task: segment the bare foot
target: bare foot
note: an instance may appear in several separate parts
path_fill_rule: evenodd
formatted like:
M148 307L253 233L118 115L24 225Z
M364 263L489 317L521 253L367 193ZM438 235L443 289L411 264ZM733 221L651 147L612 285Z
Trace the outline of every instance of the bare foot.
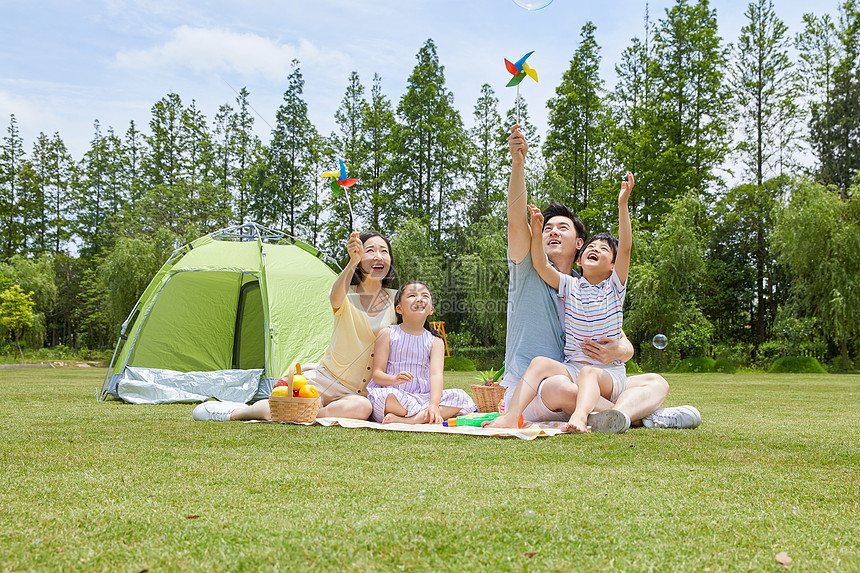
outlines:
M515 428L519 427L519 418L515 419L512 414L506 413L488 422L482 422L481 426L484 427L507 428Z
M572 416L569 421L569 422L561 426L561 432L580 433L587 433L590 431L587 426L587 418L580 419L574 416Z
M390 413L386 414L383 420L383 424L395 423L418 424L425 423L427 416L427 410L423 410L413 417L403 417Z

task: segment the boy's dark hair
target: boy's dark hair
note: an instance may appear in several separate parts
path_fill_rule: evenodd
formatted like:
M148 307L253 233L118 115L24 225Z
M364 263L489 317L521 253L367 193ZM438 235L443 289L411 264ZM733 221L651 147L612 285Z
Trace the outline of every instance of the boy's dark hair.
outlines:
M618 239L608 232L602 232L596 234L585 242L580 250L577 254L576 259L578 261L584 252L587 246L596 241L605 241L612 250L613 254L612 261L614 263L617 257Z
M396 311L396 307L400 304L405 288L408 286L416 284L424 286L430 294L431 298L431 303L435 307L433 294L428 285L422 281L417 280L413 280L407 282L400 286L395 295L394 300L395 313L397 318L397 324L402 324L402 315ZM442 335L434 328L430 324L428 319L425 319L424 328L436 337L442 338Z
M382 286L387 287L396 279L396 275L393 252L389 240L383 235L374 231L367 231L360 234L359 238L363 245L372 237L381 237L385 242L388 249L390 260L390 265L388 274L382 280ZM361 283L366 276L360 265L355 270L350 285L357 285Z
M583 239L584 242L587 238L587 232L583 223L567 206L556 202L553 202L542 211L544 218L544 228L552 217L561 216L568 218L572 221L577 237Z

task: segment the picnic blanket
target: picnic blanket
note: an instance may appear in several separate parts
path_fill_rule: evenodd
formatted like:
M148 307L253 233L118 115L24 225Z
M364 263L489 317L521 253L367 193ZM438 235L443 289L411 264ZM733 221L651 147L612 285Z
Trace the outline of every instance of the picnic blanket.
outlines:
M478 436L505 437L514 437L526 440L532 440L539 437L549 437L564 433L560 429L564 422L550 422L532 423L520 428L486 428L467 426L448 427L434 424L411 424L397 423L383 424L376 422L346 418L317 418L314 423L323 426L340 426L346 428L362 428L392 431L454 434ZM270 422L274 423L290 423L288 422Z

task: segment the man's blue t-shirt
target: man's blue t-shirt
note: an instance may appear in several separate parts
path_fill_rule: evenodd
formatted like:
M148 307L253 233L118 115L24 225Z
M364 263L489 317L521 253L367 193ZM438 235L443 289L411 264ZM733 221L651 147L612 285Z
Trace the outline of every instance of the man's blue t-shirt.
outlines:
M547 285L535 270L529 253L520 264L515 264L508 255L509 276L505 364L505 376L501 385L510 386L519 382L533 358L541 355L562 362L565 338L560 319L560 301L556 291Z

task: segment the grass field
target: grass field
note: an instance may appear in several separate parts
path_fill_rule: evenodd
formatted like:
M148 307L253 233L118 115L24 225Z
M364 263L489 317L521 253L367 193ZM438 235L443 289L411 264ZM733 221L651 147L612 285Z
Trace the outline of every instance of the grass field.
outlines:
M0 370L0 400L4 413L0 434L0 571L302 571L781 571L774 555L784 551L793 559L790 571L860 571L860 375L667 375L672 389L666 405L695 404L703 413L704 425L692 431L635 429L621 435L568 435L531 441L284 425L192 422L190 404L139 406L94 400L105 370L68 368L53 370ZM446 385L466 388L475 374L446 373Z

